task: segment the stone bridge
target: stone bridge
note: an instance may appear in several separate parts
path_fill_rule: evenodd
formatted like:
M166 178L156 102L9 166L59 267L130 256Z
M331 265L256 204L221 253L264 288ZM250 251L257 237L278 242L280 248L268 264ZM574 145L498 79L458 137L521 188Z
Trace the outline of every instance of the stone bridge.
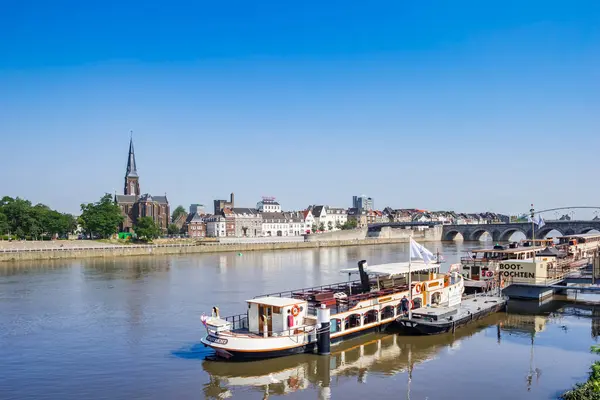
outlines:
M449 241L454 240L459 233L465 241L478 241L485 232L491 235L493 242L508 241L514 232L521 232L528 238L532 238L532 223L523 223L493 224L453 225L443 225L442 240ZM544 238L550 231L555 230L561 233L562 236L587 233L592 230L596 230L600 231L600 221L578 221L573 220L569 221L546 221L544 226L541 229L535 228L535 238Z

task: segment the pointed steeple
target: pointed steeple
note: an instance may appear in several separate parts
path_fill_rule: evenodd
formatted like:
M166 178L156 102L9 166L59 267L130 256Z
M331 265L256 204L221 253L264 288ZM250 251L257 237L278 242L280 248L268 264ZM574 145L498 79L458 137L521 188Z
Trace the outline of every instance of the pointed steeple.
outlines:
M127 167L126 173L126 177L138 177L138 173L137 173L135 157L134 149L132 135L132 130L130 133L130 142Z
M124 189L124 195L133 195L138 196L140 195L139 178L137 171L132 136L131 132L129 150L127 166L125 178Z

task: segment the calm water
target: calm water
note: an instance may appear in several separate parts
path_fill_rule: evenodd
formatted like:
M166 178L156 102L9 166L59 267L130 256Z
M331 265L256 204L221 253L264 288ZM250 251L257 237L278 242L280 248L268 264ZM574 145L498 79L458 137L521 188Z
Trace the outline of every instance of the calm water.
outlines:
M332 356L303 355L251 363L236 364L204 361L210 351L198 343L204 331L198 317L217 304L224 314L244 312L244 300L260 293L344 281L339 269L355 265L358 260L367 259L371 264L404 260L406 247L402 245L235 254L83 260L11 265L0 265L0 399L139 399L256 398L286 396L293 398L358 398L463 399L539 399L552 398L585 377L594 356L588 353L600 325L590 310L548 302L540 312L530 304L511 304L511 313L494 315L476 325L457 331L456 335L412 338L389 335L371 335L334 347ZM464 245L427 244L428 248L439 248L448 261L455 261Z

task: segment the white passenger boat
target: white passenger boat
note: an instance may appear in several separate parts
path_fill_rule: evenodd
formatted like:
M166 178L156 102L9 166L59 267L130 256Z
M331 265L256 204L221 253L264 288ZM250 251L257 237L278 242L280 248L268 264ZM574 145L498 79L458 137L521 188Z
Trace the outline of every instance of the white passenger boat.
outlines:
M349 276L355 273L360 274L360 280L296 290L257 297L247 301L247 313L223 318L215 306L211 317L201 317L207 331L206 336L201 339L202 343L214 349L218 357L234 360L260 359L316 351L319 337L325 337L328 349L329 344L383 329L393 322L401 313L401 302L403 297L412 298L412 307L416 308L448 302L451 294L463 292L463 281L459 274L440 274L438 265L421 262L394 263L368 266L365 260L358 262L358 268L341 270Z

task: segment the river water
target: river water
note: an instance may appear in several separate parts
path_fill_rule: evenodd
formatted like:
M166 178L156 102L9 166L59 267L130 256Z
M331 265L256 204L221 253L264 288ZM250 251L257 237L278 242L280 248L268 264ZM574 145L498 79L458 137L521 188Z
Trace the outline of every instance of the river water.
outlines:
M590 364L596 359L588 350L597 340L600 324L590 309L559 302L548 302L540 309L533 303L511 303L509 313L497 314L456 332L455 336L413 337L373 334L332 347L332 356L302 355L250 363L225 363L204 360L211 352L198 342L205 331L198 317L216 304L224 315L245 312L244 300L263 293L344 281L339 269L356 265L357 260L366 259L372 264L406 260L406 244L287 251L59 261L0 265L0 399L193 399L290 397L297 398L516 399L550 399L585 378ZM449 262L455 261L470 244L437 244L426 244L430 249L439 250Z

